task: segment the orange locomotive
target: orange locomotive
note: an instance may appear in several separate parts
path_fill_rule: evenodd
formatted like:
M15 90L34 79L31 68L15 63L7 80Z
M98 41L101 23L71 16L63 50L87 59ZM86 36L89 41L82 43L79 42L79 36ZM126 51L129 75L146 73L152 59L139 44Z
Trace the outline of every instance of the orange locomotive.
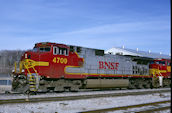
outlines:
M73 91L77 91L82 88L124 88L122 87L131 88L149 88L163 86L169 86L170 82L171 72L171 66L167 63L170 63L170 60L163 59L160 61L165 61L165 65L158 64L156 60L149 58L134 56L113 55L109 54L104 54L104 50L95 49L69 45L46 42L42 43L36 43L32 51L26 51L22 57L19 64L21 68L17 69L16 63L15 65L15 69L13 73L13 80L12 87L13 91L22 92L26 92L35 91L33 92L42 91L47 91L51 90L56 91L63 91L68 90ZM159 76L164 76L160 79L158 79Z

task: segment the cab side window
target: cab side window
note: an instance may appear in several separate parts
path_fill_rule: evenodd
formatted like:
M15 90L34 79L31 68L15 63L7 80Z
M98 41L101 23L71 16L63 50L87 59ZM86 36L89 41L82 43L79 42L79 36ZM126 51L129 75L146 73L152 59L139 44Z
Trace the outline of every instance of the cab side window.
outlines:
M53 54L56 55L66 55L67 57L68 53L68 49L66 48L64 48L56 47L54 45L53 50Z
M62 55L66 55L67 57L68 53L68 49L66 48L59 48L59 54Z
M54 46L53 49L53 54L55 55L59 54L59 48Z

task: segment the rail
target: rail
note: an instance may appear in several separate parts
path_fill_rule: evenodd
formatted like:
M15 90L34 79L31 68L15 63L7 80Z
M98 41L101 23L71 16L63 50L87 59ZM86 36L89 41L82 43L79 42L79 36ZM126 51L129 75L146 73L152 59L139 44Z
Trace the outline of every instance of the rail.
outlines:
M115 93L105 94L101 94L87 95L89 94L85 95L70 96L56 97L46 97L30 98L28 95L28 98L18 99L6 99L0 100L0 105L2 104L23 103L32 103L36 102L51 101L59 101L72 100L87 99L95 98L108 97L115 97L124 96L139 95L144 95L158 93L170 92L172 90L168 89L166 90L146 91L139 91L141 92L136 91L132 92L120 93Z
M170 103L172 101L170 100L166 100L164 101L154 102L141 104L133 105L118 107L110 108L95 110L87 111L79 112L82 113L103 113L110 112L125 110L125 111L132 108L136 108L147 107L148 109L148 106L152 106L151 107L150 109L138 110L134 110L135 113L147 113L151 112L164 110L169 109L172 107L170 106L161 106L160 104ZM154 105L154 109L153 107ZM160 107L157 107L158 106Z

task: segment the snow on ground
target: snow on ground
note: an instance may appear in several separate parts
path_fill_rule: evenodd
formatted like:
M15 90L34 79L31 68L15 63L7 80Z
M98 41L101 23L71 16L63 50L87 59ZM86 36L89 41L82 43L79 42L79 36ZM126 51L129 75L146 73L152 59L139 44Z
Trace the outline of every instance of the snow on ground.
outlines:
M55 97L70 96L85 95L101 94L105 94L116 93L123 93L132 92L147 91L166 90L171 89L169 88L163 88L159 89L140 89L126 90L122 90L106 91L96 91L92 92L94 91L90 92L72 92L56 93L41 94L39 95L30 95L30 98L46 97ZM21 94L15 95L17 94L13 95L9 94L9 95L0 94L0 100L7 99L17 99L26 98L29 96L27 95Z
M66 101L48 102L31 103L23 104L14 104L0 105L0 113L74 113L84 111L99 109L115 107L131 105L158 101L169 100L171 99L171 93L155 93L157 94L152 94L137 96L133 96L115 97L100 98L90 99L76 100ZM166 110L167 112L170 110ZM164 112L161 113L165 113L165 110Z
M170 103L166 103L162 104L159 104L155 106L153 105L145 106L136 108L132 108L125 110L118 110L118 112L119 113L133 113L142 111L149 110L154 108L165 107L170 106ZM107 113L113 113L117 112L117 111L112 111L110 112ZM171 112L163 111L165 113L169 113ZM162 111L161 110L161 112L162 112ZM156 113L157 113L157 112L156 111Z

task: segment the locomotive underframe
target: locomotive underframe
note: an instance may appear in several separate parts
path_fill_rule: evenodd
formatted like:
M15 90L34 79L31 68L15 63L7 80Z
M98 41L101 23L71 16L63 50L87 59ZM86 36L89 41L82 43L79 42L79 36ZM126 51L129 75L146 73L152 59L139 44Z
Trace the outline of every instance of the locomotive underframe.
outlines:
M150 78L139 78L127 77L123 78L117 77L119 78L96 78L78 79L67 79L61 78L63 79L58 79L40 78L40 79L37 85L38 85L36 92L44 92L53 91L57 92L70 91L78 91L81 89L103 89L112 88L110 89L117 88L121 88L138 89L147 88L160 87L158 78L154 79ZM12 90L16 92L27 93L31 91L28 78L24 75L21 75L13 77ZM164 78L163 81L163 86L170 86L168 85L172 83L171 82L170 78Z

